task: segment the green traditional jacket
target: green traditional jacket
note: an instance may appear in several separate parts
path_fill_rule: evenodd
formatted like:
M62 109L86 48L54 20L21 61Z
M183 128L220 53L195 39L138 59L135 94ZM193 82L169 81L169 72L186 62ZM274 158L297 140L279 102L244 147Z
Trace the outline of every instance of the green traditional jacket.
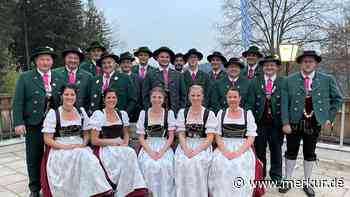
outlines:
M258 64L255 70L254 74L254 78L259 77L263 77L264 75L263 71L262 66ZM241 76L243 76L248 79L248 65L246 65L241 72Z
M208 108L216 113L221 109L226 109L228 106L226 96L226 94L229 88L233 86L227 75L226 77L221 79L214 82L214 84L211 89L209 95L209 101ZM246 100L248 95L248 91L250 83L250 81L244 77L240 76L237 81L236 84L236 88L239 90L241 98L241 107L245 109L246 109Z
M129 76L120 72L114 72L110 79L109 85L109 89L117 90L118 95L118 99L117 108L120 110L125 110L129 114L133 113L135 109L137 99L136 90ZM103 93L102 89L103 83L103 75L95 76L90 84L91 88L91 92L90 97L91 102L90 104L89 113L93 113L94 111L102 108L102 103Z
M209 79L212 80L218 80L224 78L225 78L226 74L227 75L225 71L221 70L220 71L216 79L214 77L213 71L211 71L207 74L209 74Z
M184 79L182 73L181 73L170 68L169 68L168 72L169 80L169 85L168 89L170 100L170 104L169 108L173 110L176 114L180 108L184 108L186 105L186 91ZM150 105L150 91L155 87L161 87L165 89L165 84L163 78L163 74L161 70L157 69L152 72L147 73L143 84L142 95L144 103L145 108L148 108Z
M88 109L90 105L90 84L92 79L92 75L84 70L80 69L79 67L76 73L76 79L75 84L77 87L77 95L76 106L79 107L84 107L84 109ZM64 83L67 84L68 82L68 72L67 70L64 66L56 69L55 70L60 76Z
M43 80L39 72L35 69L22 73L17 81L12 105L13 111L14 126L23 125L36 125L41 124L44 119L47 108L45 101L46 97L46 93ZM51 71L51 93L52 97L51 108L56 109L59 105L60 99L60 88L62 85L62 81L59 76L55 71Z
M97 75L96 70L96 65L90 60L92 59L88 59L81 63L79 68L80 68L88 72L94 77ZM102 71L102 67L100 71L101 73Z
M132 72L136 74L137 75L139 75L139 69L141 65L136 65L132 67ZM146 73L151 72L157 69L148 64L147 68Z
M210 85L210 82L208 74L200 70L197 71L196 77L194 81L193 82L190 70L187 70L183 73L186 91L186 95L188 95L189 91L189 88L193 85L199 85L203 87L204 93L204 102L203 104L206 108L208 101L208 97ZM189 106L191 106L187 98L187 102L186 105Z
M143 86L144 77L143 79L140 75L139 77L139 71L140 65L134 65L136 66L132 67L132 73L137 76L135 76L131 77L135 80L136 86L138 88L137 95L138 95L137 102L137 111L138 111L145 108L143 104L142 92ZM148 64L146 72L146 74L150 72L150 73L156 70L157 69Z
M312 100L312 104L314 113L319 124L324 124L327 120L334 121L337 112L341 106L343 101L343 97L339 89L333 76L323 73L319 71L315 71L315 75L312 81L312 88L311 92ZM282 91L282 123L287 124L291 123L295 124L299 122L303 115L305 105L305 101L306 93L304 87L304 81L303 77L300 72L292 74L286 78Z
M266 97L265 88L265 82L264 75L263 77L253 78L255 79L251 80L248 94L247 99L247 108L251 110L254 114L255 120L258 123L262 121L263 115L265 108ZM272 118L276 126L280 127L281 125L282 127L281 120L281 97L282 91L283 77L277 76L273 83L272 93L270 98L271 110Z

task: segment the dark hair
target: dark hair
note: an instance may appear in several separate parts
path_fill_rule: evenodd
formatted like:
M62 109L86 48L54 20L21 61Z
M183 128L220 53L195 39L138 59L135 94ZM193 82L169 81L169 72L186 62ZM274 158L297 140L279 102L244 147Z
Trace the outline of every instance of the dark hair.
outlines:
M74 84L64 84L60 89L60 96L62 96L63 95L65 90L68 89L72 89L76 94L77 92L77 86Z
M163 88L161 87L157 87L159 86L155 87L151 90L150 95L150 97L153 93L158 92L160 92L163 96L164 98L166 95L166 94Z
M102 98L100 101L99 108L101 110L105 107L104 103L106 95L109 93L115 93L115 94L118 98L118 95L117 90L111 88L107 88L103 93Z
M74 91L75 94L77 94L77 89L78 89L76 85L74 84L64 84L60 89L60 100L59 98L60 102L60 105L63 105L63 96L64 92L66 89L70 89ZM74 104L74 107L76 107L77 103L77 99Z
M237 92L239 95L240 97L240 94L239 89L238 89L235 87L231 87L227 90L226 95L227 97L227 94L231 91Z

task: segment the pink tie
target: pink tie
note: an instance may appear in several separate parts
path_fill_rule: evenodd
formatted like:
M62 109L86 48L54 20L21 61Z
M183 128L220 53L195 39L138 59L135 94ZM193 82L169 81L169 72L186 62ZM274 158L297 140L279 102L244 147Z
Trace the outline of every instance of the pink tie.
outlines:
M166 86L168 86L169 81L168 77L168 73L167 69L164 68L163 71L163 79Z
M145 74L145 69L142 65L140 69L140 74L141 78L144 78Z
M267 84L265 90L267 94L271 94L272 93L272 89L273 85L272 80L269 78L267 82Z
M74 84L75 82L75 76L73 71L71 71L69 72L69 76L68 83L70 84Z
M105 81L102 88L103 88L103 91L107 90L109 86L109 80L110 76L109 73L106 73L105 76Z
M310 78L306 76L304 79L304 87L306 91L309 91L310 89Z
M99 66L95 66L96 70L96 75L99 75L100 73L101 68Z
M44 85L46 92L49 88L49 77L47 73L44 73L43 76Z
M192 77L192 81L195 81L196 76L197 75L193 72L191 76Z
M254 70L251 68L249 68L248 73L248 79L253 79L254 75Z

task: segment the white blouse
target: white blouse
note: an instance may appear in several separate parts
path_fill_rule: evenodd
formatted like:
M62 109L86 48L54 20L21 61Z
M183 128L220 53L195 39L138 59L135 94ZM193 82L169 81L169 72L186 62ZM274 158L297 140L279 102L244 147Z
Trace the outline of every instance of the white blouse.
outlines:
M142 110L140 113L139 118L136 125L137 128L136 133L139 134L145 134L144 122L145 120L145 110ZM169 110L168 113L168 129L169 131L177 129L176 128L176 121L174 113L172 110ZM151 120L149 114L149 110L147 111L148 115L148 124L149 126L154 125L159 125L163 126L164 122L164 114L165 110L163 108L161 117L157 120Z
M98 131L101 131L103 126L119 125L123 125L124 127L129 126L129 118L127 112L121 110L120 112L122 117L119 117L118 113L115 110L115 113L118 119L116 122L111 122L107 121L106 115L104 110L102 111L100 110L96 110L92 115L90 118L90 125L91 129L94 129Z
M250 109L247 112L247 131L246 136L257 136L256 129L257 131L257 125L256 125L254 117ZM223 123L226 124L236 124L243 125L245 124L244 115L244 111L242 108L238 108L241 110L241 117L236 119L232 119L228 117L228 109L227 107ZM217 118L219 122L218 127L218 132L221 136L222 132L222 127L221 123L223 110L220 110L217 115Z
M205 133L217 133L217 130L218 122L213 111L209 111L209 113L207 121L205 127L206 128ZM184 113L185 109L180 109L178 113L178 115L176 123L177 128L177 132L185 131L185 118ZM205 109L203 106L201 112L200 120L190 120L188 115L187 118L186 123L189 124L203 124L203 118L205 110Z
M43 123L43 127L42 132L45 133L55 133L56 131L56 114L54 109L50 109L46 116L44 121ZM73 109L75 113L77 113L79 117L79 119L73 120L64 120L62 117L62 112L63 110L61 105L58 109L60 114L60 121L61 127L64 127L74 125L80 125L81 127L81 116L77 109L75 108ZM80 109L82 114L84 118L82 129L85 131L90 129L89 124L90 120L85 110L81 107Z

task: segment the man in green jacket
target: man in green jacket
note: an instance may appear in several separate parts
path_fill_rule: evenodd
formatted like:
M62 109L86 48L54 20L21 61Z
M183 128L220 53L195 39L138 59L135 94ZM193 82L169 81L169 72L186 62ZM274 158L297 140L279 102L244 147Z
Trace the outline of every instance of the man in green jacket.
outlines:
M166 100L166 104L168 109L172 109L176 114L180 108L184 108L186 104L186 91L183 76L181 73L170 68L169 69L170 62L174 61L175 55L173 51L167 47L161 47L153 52L153 58L156 59L159 65L159 68L152 72L147 74L145 78L142 91L142 95L144 100L144 105L147 109L150 105L150 94L151 90L155 87L162 87L165 91L167 95Z
M186 53L184 57L186 59L184 60L188 62L189 67L190 68L183 73L186 91L186 95L188 95L190 87L193 85L201 85L204 91L204 101L203 106L207 106L210 83L208 74L198 69L200 59L201 61L203 57L203 56L201 52L200 52L194 48L192 49L191 49ZM190 106L188 99L187 100L187 107Z
M256 46L250 46L247 50L242 53L242 56L246 59L246 63L247 65L240 74L250 80L256 77L263 76L263 72L262 68L258 63L261 58L263 58L263 54L261 53L259 48Z
M119 62L119 57L111 53L105 53L97 63L99 65L101 65L102 71L102 75L96 76L92 81L90 85L91 89L90 100L90 109L89 107L90 114L96 110L103 108L103 103L104 91L108 89L112 89L117 91L118 95L117 94L118 99L117 108L120 110L125 110L129 114L134 112L137 100L136 90L129 76L123 73L116 71L117 62Z
M303 189L307 196L316 196L312 186L306 181L309 181L312 173L312 169L317 157L315 153L316 145L322 125L326 129L330 129L338 111L343 101L342 96L336 83L334 77L316 70L317 65L321 62L322 58L314 51L304 51L301 55L296 58L296 62L301 65L301 71L293 74L286 78L282 91L282 117L283 131L286 135L287 139L287 149L285 153L285 162L286 179L291 179L296 162L301 140L303 140L304 170L304 175L305 183ZM279 190L281 193L285 193L291 189L291 185L283 183Z
M283 78L277 75L278 70L281 65L281 62L278 57L274 55L270 55L263 58L259 63L263 69L264 75L260 77L257 77L251 80L249 90L247 102L248 109L250 109L253 113L258 127L257 132L258 136L255 137L254 145L256 149L256 153L259 159L264 164L263 169L264 177L266 177L266 149L268 144L270 152L270 178L277 183L280 183L282 179L282 152L281 148L284 136L282 131L281 116L281 97Z
M54 51L51 47L41 47L36 49L31 59L37 67L32 70L30 70L21 74L17 82L12 105L15 130L16 135L25 135L26 157L27 168L29 180L30 196L33 197L39 197L41 188L40 181L40 169L44 148L43 136L41 131L44 118L47 111L51 108L57 108L59 104L59 88L62 84L59 75L51 70L56 55Z
M139 47L134 53L134 56L138 58L139 62L139 64L132 67L132 72L139 76L142 79L144 79L147 73L152 71L156 69L149 64L149 59L152 57L153 53L147 46L141 46L143 47Z
M104 52L106 52L106 48L100 43L96 41L95 41L90 44L90 45L86 50L89 54L89 59L87 59L83 62L81 62L80 68L88 72L93 76L96 76L101 74L102 73L101 69L96 63L101 57Z
M228 107L226 96L227 91L230 87L234 87L238 89L240 93L241 97L241 107L246 108L246 100L248 95L249 81L244 76L240 76L240 72L244 65L242 61L238 58L231 58L225 65L227 76L214 82L210 91L209 104L208 103L209 108L216 113L221 109L224 109Z
M175 70L181 73L185 72L184 71L184 67L186 63L184 56L184 54L180 53L176 53L175 56L173 64L174 63Z
M54 70L60 75L62 80L66 83L71 84L75 84L77 87L77 96L76 107L83 107L86 109L88 109L90 105L90 84L92 79L92 75L79 67L80 63L84 58L84 54L80 48L70 48L63 50L62 55L64 66L63 66Z
M140 111L143 109L142 106L143 101L142 100L141 87L143 79L136 73L132 72L132 62L136 60L135 59L133 55L129 52L128 51L121 54L120 55L119 64L122 71L122 73L123 73L130 77L131 81L132 82L136 92L137 96L137 102L135 108L135 110L131 113L128 114L130 119L130 122L137 122Z
M222 69L223 65L225 65L227 61L225 57L220 53L221 52L215 51L207 57L208 62L211 64L212 68L212 69L209 73L209 79L214 81L225 77L226 75L225 71L223 70Z

